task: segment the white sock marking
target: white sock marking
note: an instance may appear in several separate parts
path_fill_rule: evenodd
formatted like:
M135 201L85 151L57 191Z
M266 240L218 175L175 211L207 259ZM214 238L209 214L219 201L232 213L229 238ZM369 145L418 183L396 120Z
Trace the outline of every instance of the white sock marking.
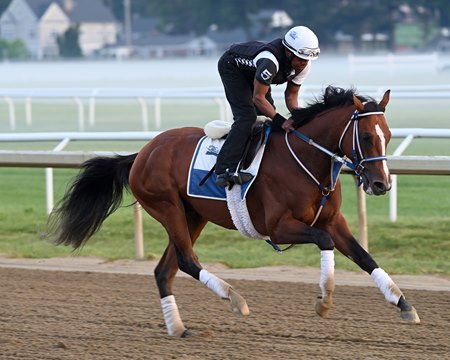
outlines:
M372 271L371 276L374 281L378 287L385 297L387 301L396 306L402 294L400 290L390 277L384 270L380 268L376 268L376 269Z
M199 276L199 280L220 297L226 299L228 299L228 291L230 287L231 289L231 285L227 283L213 274L204 269L202 269Z
M334 250L321 250L321 262L320 287L322 292L322 296L325 297L329 291L333 292L335 287L334 278L335 263L334 258Z
M165 323L169 336L181 336L186 329L183 324L181 319L175 299L174 295L170 295L161 299L160 300L161 305Z

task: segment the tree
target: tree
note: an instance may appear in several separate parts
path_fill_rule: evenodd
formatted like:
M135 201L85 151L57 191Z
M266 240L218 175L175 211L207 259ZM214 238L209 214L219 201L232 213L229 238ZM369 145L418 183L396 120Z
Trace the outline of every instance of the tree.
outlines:
M79 26L78 24L68 28L63 34L57 37L57 42L59 49L59 53L61 57L68 58L77 58L82 56L81 49L79 45Z
M9 5L11 1L12 0L0 0L0 14L2 14L6 9Z
M393 15L400 5L406 4L415 9L421 7L428 9L426 13L433 17L439 27L450 27L450 1L446 0L327 0L308 1L286 0L165 0L131 0L132 13L145 17L151 16L159 19L161 32L177 34L193 33L199 35L204 34L212 23L222 30L240 27L244 29L250 34L249 30L252 26L249 15L265 9L284 10L294 21L294 25L303 25L311 27L317 34L321 44L333 45L335 41L335 34L339 31L351 34L357 43L363 33L383 33L389 35L392 40L396 21ZM118 19L123 21L123 0L103 0L105 4L111 8ZM418 19L426 25L430 18Z
M30 54L25 45L21 40L17 40L9 41L2 39L0 39L0 59L11 59L20 60L29 59L31 55Z

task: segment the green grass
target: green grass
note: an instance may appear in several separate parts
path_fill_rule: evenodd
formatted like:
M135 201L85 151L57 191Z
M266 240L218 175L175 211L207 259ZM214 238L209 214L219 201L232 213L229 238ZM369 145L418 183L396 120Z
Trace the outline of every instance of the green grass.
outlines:
M428 176L400 176L399 181L399 219L395 224L388 221L388 197L367 197L370 252L379 264L392 273L422 274L427 273L450 274L448 263L450 251L450 193L445 190L450 188L450 177ZM45 230L46 219L45 208L44 169L0 168L0 196L2 203L0 210L0 252L12 257L44 258L73 255L72 249L61 246L54 246L41 237ZM273 251L270 246L261 241L245 239L237 231L224 230L210 223L203 232L197 243L195 250L202 262L220 262L235 268L254 267L272 265L319 266L319 250L313 245L298 246L281 255ZM132 208L123 206L107 220L99 233L94 236L82 250L75 253L84 256L99 256L107 259L134 258ZM162 226L148 216L144 216L145 257L151 259L159 258L167 244L167 235ZM356 195L353 180L348 175L342 175L344 202L342 209L353 231L357 234ZM55 169L55 195L59 199L76 170ZM337 268L355 270L360 268L339 254L336 259ZM125 196L124 205L131 204L130 196Z
M449 260L450 255L450 177L438 176L399 176L398 205L398 221L392 224L388 219L389 197L367 197L369 242L370 252L378 263L391 273L429 273L450 274ZM72 255L71 249L51 245L40 236L44 232L47 217L45 213L45 182L43 169L0 168L0 252L13 257L27 257L42 258ZM281 264L303 266L319 266L319 252L314 245L298 246L281 255L273 251L270 246L260 241L245 239L235 231L228 231L209 224L203 232L195 249L202 262L218 261L233 267L252 267ZM122 207L108 219L101 230L78 254L85 256L99 256L107 259L134 258L132 208ZM387 109L387 119L391 127L428 127L447 128L450 103L445 100L396 100L393 93L393 99ZM24 105L18 102L16 109L17 132L78 131L77 109L75 103L69 100L47 101L33 100L33 124L29 127L25 122ZM95 126L88 125L88 104L85 100L86 131L126 131L142 129L140 108L137 101L122 101L98 100ZM163 129L185 126L202 126L208 121L219 118L219 107L212 100L198 101L163 100L162 105ZM154 220L144 215L145 257L150 258L159 258L167 244L167 232ZM65 150L84 150L137 151L146 143L142 141L124 142L99 141L95 142L71 142ZM449 139L415 139L404 155L450 155ZM344 200L342 210L355 234L357 230L356 194L353 181L350 176L342 175ZM58 142L11 142L0 144L1 149L51 150ZM60 198L75 170L55 170L55 199ZM10 133L7 108L4 104L0 109L0 132ZM338 255L336 260L338 268L357 270L356 266L347 259ZM154 123L154 103L148 99L149 130L156 130ZM400 140L394 138L389 147L390 154L394 151ZM128 196L123 203L128 204L132 201ZM283 113L283 105L279 104L279 111Z

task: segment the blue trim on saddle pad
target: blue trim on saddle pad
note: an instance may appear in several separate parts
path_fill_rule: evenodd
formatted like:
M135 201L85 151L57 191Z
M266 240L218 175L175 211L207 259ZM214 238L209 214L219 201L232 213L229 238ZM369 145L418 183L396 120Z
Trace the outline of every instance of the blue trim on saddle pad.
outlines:
M219 139L212 139L204 135L199 141L196 148L190 165L188 177L188 187L187 192L189 196L201 198L226 201L226 195L225 188L219 187L215 184L217 175L213 172L202 186L199 185L215 164L217 159L217 156L225 140ZM245 171L250 173L255 176L249 181L241 186L241 198L244 199L251 185L256 177L262 157L265 146L262 146L257 155L254 162Z
M226 200L225 188L218 187L215 183L217 175L213 172L211 175L202 186L199 185L211 169L216 163L217 156L225 140L216 139L212 139L205 136L199 140L190 165L188 179L188 195L194 197L219 200Z

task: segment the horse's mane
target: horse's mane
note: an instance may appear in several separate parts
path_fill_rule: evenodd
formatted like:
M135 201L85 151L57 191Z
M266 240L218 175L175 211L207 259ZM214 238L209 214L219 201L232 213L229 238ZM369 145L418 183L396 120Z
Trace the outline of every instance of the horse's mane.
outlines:
M305 107L304 108L294 109L291 114L294 121L293 128L297 128L307 123L320 113L335 107L341 106L345 106L353 104L353 95L357 96L357 98L363 102L376 102L373 98L358 95L355 88L345 89L339 87L335 87L330 85L325 90L323 94Z

